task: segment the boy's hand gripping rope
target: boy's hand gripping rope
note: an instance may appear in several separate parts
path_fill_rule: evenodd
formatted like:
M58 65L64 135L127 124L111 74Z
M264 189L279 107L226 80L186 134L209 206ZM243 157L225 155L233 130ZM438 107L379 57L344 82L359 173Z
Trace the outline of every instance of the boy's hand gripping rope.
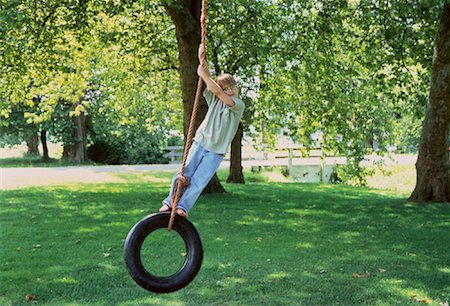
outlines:
M189 184L189 180L184 176L185 167L186 167L187 158L192 142L194 134L194 129L196 118L197 113L199 105L199 101L203 85L203 79L199 76L197 87L193 108L190 121L187 139L186 139L183 157L181 169L175 187L173 195L171 200L171 204L172 208L168 226L167 231L171 231L175 217L177 205L182 195ZM205 45L206 41L206 0L202 0L202 4L201 17L200 21L201 23L201 44ZM205 63L206 59L205 53L200 60L200 64Z

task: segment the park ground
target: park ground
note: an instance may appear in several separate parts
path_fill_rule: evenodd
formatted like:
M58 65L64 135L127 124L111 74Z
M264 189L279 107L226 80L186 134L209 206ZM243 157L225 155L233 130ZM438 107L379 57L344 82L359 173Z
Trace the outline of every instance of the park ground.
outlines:
M184 289L171 294L156 294L147 292L136 285L127 274L123 260L123 242L132 225L149 213L156 211L167 191L171 177L179 165L170 165L174 169L140 169L129 166L113 167L97 172L105 177L87 180L88 171L94 171L96 167L59 167L37 178L49 183L2 189L0 200L1 248L0 305L321 305L426 305L447 306L450 300L450 205L441 203L425 204L410 203L406 200L414 185L414 165L394 165L389 167L390 177L378 171L369 181L372 188L322 184L299 184L285 177L275 168L257 173L245 170L246 185L224 184L227 194L202 196L189 216L201 234L205 253L202 269L194 281ZM185 256L184 251L176 248L177 244L163 242L160 249L149 255L157 269L169 268ZM227 167L218 171L221 182L226 181ZM42 168L27 168L30 178L32 170ZM174 238L160 234L169 241ZM73 177L65 182L62 177Z
M180 164L138 165L94 166L95 165L70 166L62 167L57 164L39 166L35 158L31 161L22 157L26 151L26 146L18 146L11 149L0 148L0 187L6 190L37 186L54 186L73 183L115 183L126 182L122 175L133 173L138 174L155 171L168 171L173 173L179 170ZM383 158L386 165L381 172L378 167L374 167L376 173L368 179L368 186L374 188L394 190L404 194L411 193L415 186L416 174L413 167L418 157L414 154L398 154ZM286 160L276 161L257 161L245 160L242 165L246 169L250 169L255 166L266 165L265 168L279 170L287 165ZM293 180L284 176L278 171L262 172L262 175L273 181L284 182L292 182ZM60 158L62 151L61 147L50 143L50 158ZM294 159L298 164L306 163L321 163L316 157L309 159ZM219 168L224 169L229 168L229 161L224 161Z

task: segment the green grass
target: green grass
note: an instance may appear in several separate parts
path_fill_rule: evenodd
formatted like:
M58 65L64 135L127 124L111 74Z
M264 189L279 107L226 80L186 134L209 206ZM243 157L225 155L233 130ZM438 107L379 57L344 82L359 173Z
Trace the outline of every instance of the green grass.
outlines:
M376 169L374 175L367 178L368 186L377 188L382 189L392 190L407 197L409 197L414 189L416 184L416 172L415 165L396 165L392 166L384 166L384 173L381 172L380 169Z
M39 305L339 305L438 305L450 300L450 205L442 204L423 205L406 202L403 196L393 192L337 185L305 184L270 182L255 174L247 173L247 185L225 185L228 194L202 196L189 216L201 234L204 245L204 261L199 274L187 288L171 294L156 294L145 291L136 285L127 274L123 261L123 242L130 228L149 212L155 211L168 190L170 173L127 174L128 184L73 184L60 187L33 188L1 192L0 305L29 305L35 302ZM174 262L181 256L180 251L167 249ZM37 301L25 300L30 293ZM159 253L154 260L162 260Z

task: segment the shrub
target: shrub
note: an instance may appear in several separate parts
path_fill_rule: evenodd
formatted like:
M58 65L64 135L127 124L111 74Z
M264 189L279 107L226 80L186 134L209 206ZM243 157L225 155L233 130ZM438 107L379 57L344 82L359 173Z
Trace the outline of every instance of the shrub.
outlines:
M167 143L164 133L159 131L152 133L147 132L144 128L136 127L128 127L127 131L119 137L111 135L108 137L94 137L92 144L88 149L88 156L91 160L99 163L112 164L144 164L169 163L169 158L165 155L165 150Z

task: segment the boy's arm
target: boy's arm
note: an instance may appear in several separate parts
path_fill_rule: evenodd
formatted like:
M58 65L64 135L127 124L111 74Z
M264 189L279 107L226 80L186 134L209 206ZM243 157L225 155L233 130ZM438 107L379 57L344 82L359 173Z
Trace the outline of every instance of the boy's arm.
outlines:
M201 44L198 51L198 56L200 64L197 70L198 75L203 79L206 84L208 90L212 92L216 96L224 103L231 107L235 106L235 103L230 96L227 95L223 90L212 78L208 67L206 61L206 47L202 44Z
M206 62L204 63L199 65L198 70L198 74L205 82L208 90L210 91L216 96L223 102L229 106L231 107L235 106L235 103L230 96L227 95L223 90L212 78Z

